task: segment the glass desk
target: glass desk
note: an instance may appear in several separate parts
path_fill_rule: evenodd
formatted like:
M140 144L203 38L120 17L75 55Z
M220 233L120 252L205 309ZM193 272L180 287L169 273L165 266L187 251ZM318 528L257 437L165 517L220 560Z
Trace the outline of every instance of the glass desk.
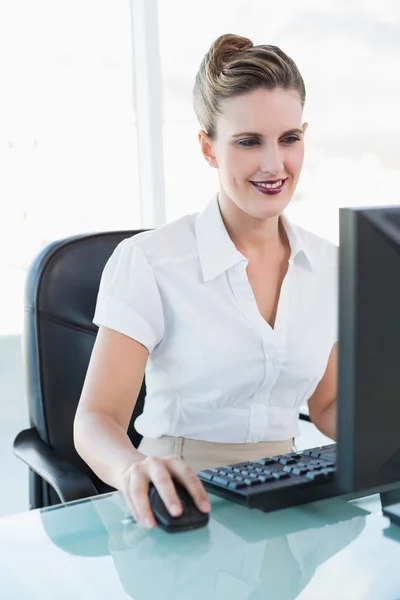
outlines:
M375 496L351 503L336 498L267 514L242 507L210 495L213 508L208 527L190 532L167 534L159 528L149 531L139 528L129 516L121 495L114 493L107 495L43 510L37 510L0 519L0 600L116 600L133 598L137 600L293 600L398 600L400 596L400 530L381 515L379 497Z

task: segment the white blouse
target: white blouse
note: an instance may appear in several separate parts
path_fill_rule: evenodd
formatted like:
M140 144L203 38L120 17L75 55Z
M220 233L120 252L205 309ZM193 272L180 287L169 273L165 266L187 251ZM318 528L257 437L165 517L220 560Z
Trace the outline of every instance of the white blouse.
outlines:
M154 438L166 435L216 442L235 443L288 440L298 435L299 407L307 402L324 374L331 349L337 340L338 250L335 245L293 224L284 215L282 219L291 248L288 270L282 285L274 329L260 315L246 272L248 262L231 241L221 217L216 196L201 213L188 215L155 230L139 234L120 243L109 260L103 272L93 321L131 337L145 346L150 352L145 372L147 393L143 414L135 420L135 427L142 436Z

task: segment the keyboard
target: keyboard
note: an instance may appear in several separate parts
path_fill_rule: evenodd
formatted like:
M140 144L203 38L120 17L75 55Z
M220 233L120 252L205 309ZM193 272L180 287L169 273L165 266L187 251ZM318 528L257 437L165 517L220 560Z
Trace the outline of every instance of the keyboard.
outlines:
M252 508L256 508L267 512L339 495L335 481L336 444L332 444L296 452L200 471L198 476L207 491L214 494Z

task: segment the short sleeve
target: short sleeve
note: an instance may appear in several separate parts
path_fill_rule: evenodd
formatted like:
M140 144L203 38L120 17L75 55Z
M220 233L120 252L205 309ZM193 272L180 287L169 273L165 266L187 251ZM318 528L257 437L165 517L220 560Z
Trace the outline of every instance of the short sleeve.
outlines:
M131 238L121 242L117 247L106 264L102 274L93 321L98 326L102 325L131 337L145 346L150 353L162 339L164 332L164 320L162 304L158 287L153 271L142 248Z

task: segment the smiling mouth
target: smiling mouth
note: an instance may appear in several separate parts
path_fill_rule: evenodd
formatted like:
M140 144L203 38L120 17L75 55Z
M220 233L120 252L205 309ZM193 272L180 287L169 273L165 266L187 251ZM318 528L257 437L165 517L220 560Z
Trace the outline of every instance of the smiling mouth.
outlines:
M280 179L273 181L266 182L262 182L250 181L250 182L257 190L265 194L275 194L280 192L284 187L286 179Z

